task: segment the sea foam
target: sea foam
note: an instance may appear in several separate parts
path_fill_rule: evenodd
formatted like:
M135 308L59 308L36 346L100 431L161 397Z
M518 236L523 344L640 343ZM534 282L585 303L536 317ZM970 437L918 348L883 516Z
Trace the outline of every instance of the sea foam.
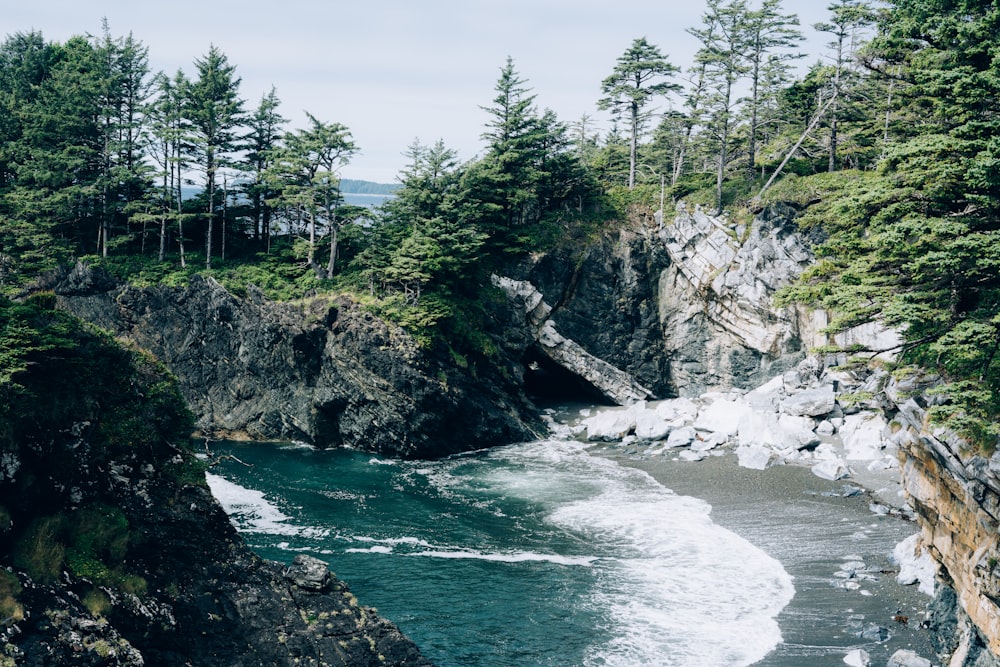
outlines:
M276 535L310 537L322 537L328 534L327 530L319 528L293 525L290 517L284 514L259 491L241 486L217 475L206 473L206 480L213 495L220 503L235 527L242 532Z
M587 665L740 666L758 662L782 640L776 617L794 596L792 580L780 563L736 534L713 523L707 502L673 493L644 472L587 453L578 442L549 441L506 448L492 456L507 459L508 464L487 475L507 493L547 499L550 509L547 522L578 535L598 552L586 562L599 568L599 585L588 604L603 611L606 625L600 635L608 638L591 646L585 660Z

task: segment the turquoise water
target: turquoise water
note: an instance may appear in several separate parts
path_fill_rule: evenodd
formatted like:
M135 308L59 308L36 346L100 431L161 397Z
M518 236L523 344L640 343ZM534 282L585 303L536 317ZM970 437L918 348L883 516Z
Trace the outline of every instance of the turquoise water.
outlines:
M673 493L644 472L589 453L580 442L555 440L511 446L434 462L395 462L348 450L317 451L304 447L226 444L213 452L239 457L213 468L209 483L251 546L264 557L287 562L300 551L325 559L360 598L396 623L440 667L467 665L481 667L682 665L686 666L751 665L766 655L782 640L776 617L793 597L791 578L778 562L742 538L712 522L708 503Z

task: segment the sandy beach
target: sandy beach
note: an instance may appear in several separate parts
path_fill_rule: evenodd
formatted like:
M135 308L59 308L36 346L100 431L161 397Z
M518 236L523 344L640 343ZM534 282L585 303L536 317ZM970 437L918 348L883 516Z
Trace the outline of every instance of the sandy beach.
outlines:
M871 656L872 665L883 665L896 650L905 648L929 658L934 657L927 631L920 626L929 597L912 586L901 586L896 579L897 566L890 557L896 544L918 531L916 524L889 510L887 503L901 504L893 470L832 482L817 477L802 465L781 465L760 471L739 467L730 449L696 462L679 460L668 452L651 454L634 444L596 444L592 452L643 470L676 493L700 498L711 504L713 521L735 532L780 561L794 579L796 596L778 617L784 642L757 665L761 667L831 667L844 665L844 656L853 649L863 649ZM896 618L906 616L906 624Z

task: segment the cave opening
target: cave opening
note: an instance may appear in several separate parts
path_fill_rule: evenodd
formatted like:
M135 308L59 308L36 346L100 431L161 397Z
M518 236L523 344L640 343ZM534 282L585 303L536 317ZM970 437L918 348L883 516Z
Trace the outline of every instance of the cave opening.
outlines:
M539 350L536 346L532 346L525 353L522 359L525 367L524 382L525 391L533 401L541 407L580 403L595 405L616 405L605 394L584 378L564 368Z

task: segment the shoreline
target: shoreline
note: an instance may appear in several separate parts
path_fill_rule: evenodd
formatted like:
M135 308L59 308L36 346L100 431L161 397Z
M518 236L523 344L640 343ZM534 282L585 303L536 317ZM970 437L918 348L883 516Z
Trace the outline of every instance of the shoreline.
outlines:
M860 648L869 654L873 665L884 664L897 649L910 649L926 657L935 656L929 632L920 626L931 598L917 590L916 585L903 586L895 579L900 567L890 557L894 546L919 530L901 509L904 501L899 494L898 470L869 471L832 482L814 475L807 465L789 463L758 470L740 467L731 447L723 447L700 461L685 461L676 456L677 451L649 452L650 447L634 443L593 443L590 453L642 470L676 493L701 499L712 505L712 520L745 539L779 561L792 576L797 593L777 618L783 637L782 643L753 667L840 667L849 652ZM906 616L906 624L896 619Z

